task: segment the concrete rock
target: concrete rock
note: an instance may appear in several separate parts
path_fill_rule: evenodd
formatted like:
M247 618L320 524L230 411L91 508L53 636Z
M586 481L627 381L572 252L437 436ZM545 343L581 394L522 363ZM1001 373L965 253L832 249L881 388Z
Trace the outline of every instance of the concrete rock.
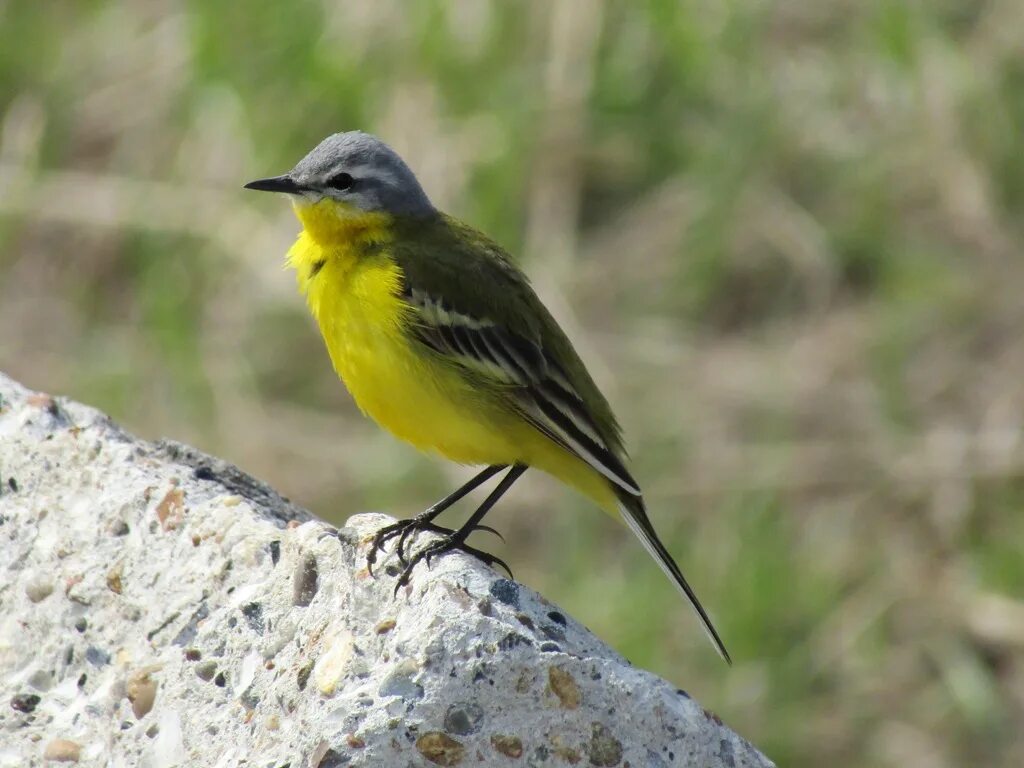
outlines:
M389 558L377 563L375 579L365 569L367 538L390 517L358 514L336 532L230 465L181 445L136 441L95 410L27 390L0 376L0 767L43 765L45 760L77 761L80 765L139 766L452 766L769 766L769 761L684 693L628 663L542 597L461 554L445 556L416 571L410 586L393 596L395 565Z

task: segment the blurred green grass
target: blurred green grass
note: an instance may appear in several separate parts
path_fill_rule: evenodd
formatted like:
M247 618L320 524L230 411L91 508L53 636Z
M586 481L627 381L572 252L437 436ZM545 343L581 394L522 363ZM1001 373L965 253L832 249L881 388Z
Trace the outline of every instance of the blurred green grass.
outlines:
M619 527L543 477L525 480L494 515L517 575L566 608L633 661L683 685L782 765L1018 765L1024 762L1024 453L1022 447L1024 176L1024 8L1014 0L913 2L647 0L643 2L201 2L9 1L0 7L0 368L30 385L94 403L143 436L171 435L233 460L330 520L368 508L408 515L443 494L466 472L411 453L361 419L339 385L281 262L296 226L285 205L241 192L241 182L285 169L330 131L360 127L381 134L408 158L437 204L490 233L518 255L579 346L619 413L657 524L714 615L738 663L724 670L668 583Z

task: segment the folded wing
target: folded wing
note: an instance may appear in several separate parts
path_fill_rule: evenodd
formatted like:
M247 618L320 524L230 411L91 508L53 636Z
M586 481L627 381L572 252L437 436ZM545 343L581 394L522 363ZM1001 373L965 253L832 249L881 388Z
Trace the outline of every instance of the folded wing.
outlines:
M403 298L416 312L413 333L415 340L474 374L483 377L499 386L522 416L541 433L586 463L626 493L639 496L640 490L624 465L619 449L603 436L599 425L557 359L542 346L540 339L526 337L502 326L490 318L478 317L459 311L441 298L406 284Z

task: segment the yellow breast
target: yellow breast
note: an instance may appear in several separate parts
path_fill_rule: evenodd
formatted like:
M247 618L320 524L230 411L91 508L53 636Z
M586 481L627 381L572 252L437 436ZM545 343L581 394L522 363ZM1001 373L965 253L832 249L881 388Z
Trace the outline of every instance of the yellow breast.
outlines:
M376 216L351 237L332 237L329 245L313 235L322 232L323 221L306 222L314 214L299 212L306 229L289 252L289 262L297 271L299 285L320 328L334 367L362 411L395 435L423 450L434 451L461 463L506 463L518 459L518 449L510 443L508 416L480 401L459 374L411 347L405 328L411 308L400 299L403 274L388 252L390 237L385 220Z

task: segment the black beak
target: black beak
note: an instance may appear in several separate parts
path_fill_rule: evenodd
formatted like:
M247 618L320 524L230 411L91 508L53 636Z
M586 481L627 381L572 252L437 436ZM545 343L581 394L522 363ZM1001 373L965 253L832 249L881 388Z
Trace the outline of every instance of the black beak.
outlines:
M297 194L303 192L305 188L299 185L287 174L284 175L256 180L244 185L244 188L261 191Z

